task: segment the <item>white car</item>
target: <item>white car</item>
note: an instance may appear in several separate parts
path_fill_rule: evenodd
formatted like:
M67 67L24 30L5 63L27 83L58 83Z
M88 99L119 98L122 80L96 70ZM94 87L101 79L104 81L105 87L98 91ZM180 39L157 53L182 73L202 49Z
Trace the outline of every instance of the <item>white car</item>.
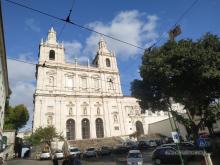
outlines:
M49 151L42 151L40 155L40 160L49 159L51 159L51 155Z
M56 150L54 153L54 157L55 155L57 159L63 159L64 157L63 151L61 150Z
M140 150L130 150L127 157L127 165L143 165L143 158L141 153Z
M95 148L90 148L86 149L86 150L83 155L83 157L96 157L97 156L97 152Z
M81 153L82 152L78 149L80 148L74 147L70 147L69 149L70 155L74 155L75 156L80 157Z

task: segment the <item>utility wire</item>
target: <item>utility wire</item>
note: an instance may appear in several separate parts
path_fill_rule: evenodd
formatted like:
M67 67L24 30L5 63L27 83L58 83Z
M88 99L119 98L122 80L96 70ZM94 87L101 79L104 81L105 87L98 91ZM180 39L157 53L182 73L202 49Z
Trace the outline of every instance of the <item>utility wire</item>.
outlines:
M72 0L72 4L70 9L69 12L68 16L67 16L66 20L70 20L70 19L73 9L75 2L75 0ZM60 32L58 36L58 40L60 40L60 38L66 26L67 22L65 22L62 27Z
M157 41L147 48L144 48L133 44L126 41L120 40L122 39L116 38L114 37L95 30L77 23L70 20L70 15L72 11L70 9L70 13L69 16L65 19L49 14L45 12L39 11L41 10L35 9L33 8L20 3L15 2L10 0L5 0L5 1L21 7L34 11L52 18L74 25L82 29L93 32L97 34L102 35L106 37L114 40L131 46L145 51L146 50L150 50L158 44L162 39L165 32L161 34ZM184 14L181 14L179 18L176 22L172 27L171 29L177 25L185 16L196 4L199 0L195 0L183 13ZM74 4L74 0L73 0L72 7L73 9ZM65 26L62 28L63 29Z
M60 38L65 28L67 23L65 22L62 27L60 33L59 31L58 38L56 39L60 40Z
M32 65L36 65L36 63L31 62L23 60L10 57L7 57L7 59L12 60L19 62L28 64Z
M162 40L164 35L169 32L169 30L175 28L181 21L188 13L197 3L199 0L195 0L186 10L182 13L173 26L172 25L170 29L165 32L162 33L157 40L157 41L147 48L148 51L152 49L154 47Z
M195 0L182 14L178 19L174 25L173 27L174 27L179 24L181 20L186 16L184 15L187 15L190 10L194 7L199 0Z
M39 64L32 62L27 61L19 59L16 59L11 57L7 57L7 59L19 62L27 64L34 65L34 66L39 65ZM109 82L116 85L120 85L126 87L128 87L127 84L119 83L117 83L110 79L109 81L107 80L99 79L100 81ZM41 66L47 68L51 68L51 66L48 67L45 63ZM80 65L78 66L82 66L84 65Z
M126 41L120 40L122 39L116 38L114 37L103 33L82 25L71 21L69 17L68 17L65 19L52 15L34 8L27 6L23 4L18 3L10 0L5 0L5 1L21 7L34 11L47 16L58 20L63 21L76 26L80 28L85 29L85 30L93 32L97 34L102 35L106 37L114 40L131 46L142 50L145 50L145 48L143 48L134 44L130 43Z

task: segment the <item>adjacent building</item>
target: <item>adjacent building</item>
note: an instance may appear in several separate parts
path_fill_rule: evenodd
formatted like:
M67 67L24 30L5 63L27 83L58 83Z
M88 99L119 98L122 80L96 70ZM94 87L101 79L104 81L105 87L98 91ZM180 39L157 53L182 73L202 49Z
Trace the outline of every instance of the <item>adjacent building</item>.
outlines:
M9 96L9 84L8 77L7 64L7 60L5 47L4 34L3 23L2 16L2 12L0 11L0 150L2 147L2 143L3 129L4 119L5 105L6 101ZM0 6L0 10L1 10L1 4Z
M131 134L137 131L143 134L148 134L148 124L169 118L166 112L162 112L153 113L150 111L146 111L146 113L141 113L141 110L137 101L134 97L123 96L121 88L120 74L118 69L116 56L114 52L109 51L103 37L100 37L96 54L91 64L83 65L79 64L76 58L72 63L67 63L65 60L65 49L63 44L58 42L56 38L56 33L52 27L48 33L46 40L42 40L39 47L39 61L36 70L36 80L37 78L36 90L34 96L34 111L33 132L39 127L45 127L51 125L55 126L58 132L62 132L67 140L74 140L100 138L127 135Z

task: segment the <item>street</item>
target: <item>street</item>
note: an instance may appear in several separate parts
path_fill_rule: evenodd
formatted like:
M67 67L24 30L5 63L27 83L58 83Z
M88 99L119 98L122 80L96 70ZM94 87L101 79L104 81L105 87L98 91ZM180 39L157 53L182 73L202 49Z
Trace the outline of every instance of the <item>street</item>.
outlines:
M5 162L5 165L52 165L52 161L47 160L43 161L31 160L27 160L22 159L18 160L12 160ZM126 161L116 161L118 162L110 161L103 160L101 161L82 161L82 165L105 165L103 164L108 165L126 165ZM188 163L188 165L200 165L200 163L198 162L190 162L192 163ZM154 164L147 162L149 163L145 162L144 161L144 165L152 165ZM62 165L62 161L61 162L60 160L59 165Z
M111 157L107 156L100 158L90 158L82 160L81 161L82 165L126 165L126 155L116 156L112 155ZM16 160L10 160L6 162L5 161L5 165L52 165L52 161L48 160L38 161L40 160L33 160L23 159L20 159ZM151 152L144 152L143 154L142 152L144 159L144 165L153 165L153 164L151 160ZM188 165L200 165L200 163L198 162L189 162ZM62 160L60 160L59 163L59 165L62 165Z

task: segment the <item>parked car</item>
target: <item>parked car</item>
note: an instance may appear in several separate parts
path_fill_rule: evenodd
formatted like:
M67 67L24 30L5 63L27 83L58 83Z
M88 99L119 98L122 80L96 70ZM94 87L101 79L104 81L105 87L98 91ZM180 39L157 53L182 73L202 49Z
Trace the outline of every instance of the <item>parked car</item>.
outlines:
M95 148L90 148L86 149L87 150L83 153L83 157L87 157L85 158L90 157L96 157L97 156L97 152Z
M106 155L110 155L111 153L111 149L110 148L106 146L103 146L99 148L97 152L98 152L98 155L102 156Z
M185 148L183 149L192 150L197 150L196 144L195 146L193 143L189 142L182 142L180 143L181 147Z
M178 144L180 149L183 150L196 150L197 148L195 145L189 142L182 142ZM172 147L176 149L178 148L176 143L171 143L167 144L164 144L158 147L161 147L159 148L166 147Z
M80 157L81 155L81 150L80 152L79 148L75 147L70 147L69 149L70 155L75 155L73 156Z
M126 147L130 150L134 150L139 148L138 147L137 143L132 141L127 141L129 142L124 142L122 145Z
M129 150L127 147L121 144L117 145L116 146L113 150L112 152L115 154L127 154Z
M56 150L53 154L54 157L55 155L57 159L63 159L64 157L63 151L61 150Z
M153 151L152 156L152 161L157 165L159 165L163 163L180 163L181 161L178 150L175 148L169 146L165 146L163 147L158 147ZM191 158L192 155L182 155L182 157L185 163L189 158Z
M149 148L150 147L147 141L142 141L144 140L138 142L138 149L141 150L145 150Z
M152 147L156 147L157 145L156 141L154 140L149 140L148 143L149 146Z
M40 154L40 160L49 159L51 159L51 153L48 151L42 151Z
M127 157L127 165L143 165L143 158L141 153L140 150L130 150Z

